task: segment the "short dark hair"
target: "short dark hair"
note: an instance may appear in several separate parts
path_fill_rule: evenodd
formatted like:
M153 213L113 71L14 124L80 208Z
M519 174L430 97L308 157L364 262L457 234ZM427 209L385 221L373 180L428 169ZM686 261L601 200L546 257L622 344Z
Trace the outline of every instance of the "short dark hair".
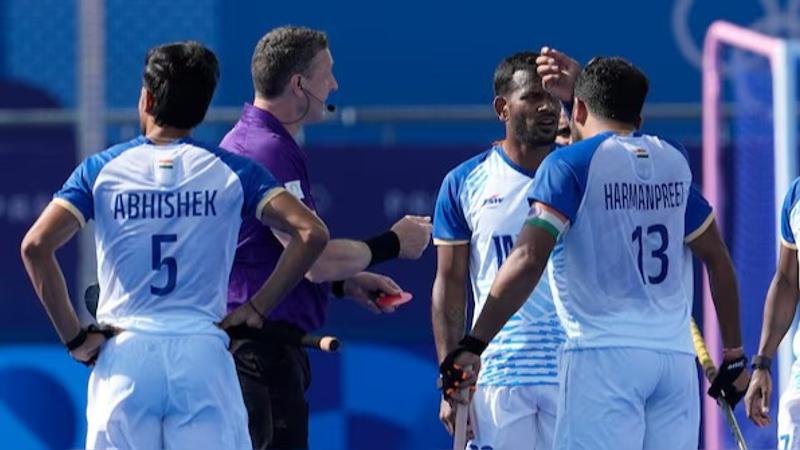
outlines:
M503 59L496 68L494 74L494 96L503 96L507 95L515 88L513 80L513 75L518 71L525 71L531 73L535 80L539 80L539 76L536 70L536 65L535 61L539 54L535 52L526 51L516 53Z
M201 123L206 113L214 93L219 76L218 60L212 51L195 41L186 41L162 45L150 49L146 54L143 78L144 88L153 96L153 105L149 112L155 119L156 124L170 126L182 129L190 129Z
M630 62L620 57L598 57L590 61L584 68L578 76L575 84L574 95L584 101L591 112L603 118L610 119L625 123L635 123L639 117L649 89L649 83L645 74Z
M251 61L251 74L255 90L258 95L267 99L274 98L282 94L291 76L298 73L305 74L310 67L313 58L321 51L328 48L328 40L324 32L303 27L283 26L272 30L262 37L256 46Z

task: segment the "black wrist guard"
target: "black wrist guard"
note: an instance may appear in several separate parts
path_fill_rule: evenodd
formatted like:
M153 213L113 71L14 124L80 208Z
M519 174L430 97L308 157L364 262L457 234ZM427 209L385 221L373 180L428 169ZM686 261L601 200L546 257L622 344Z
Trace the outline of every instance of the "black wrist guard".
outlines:
M458 344L463 350L468 351L477 355L480 356L489 344L478 339L468 334L461 339Z
M745 394L745 391L738 391L733 384L740 374L746 369L747 363L747 356L742 356L730 361L723 361L718 371L716 376L708 390L708 395L715 399L723 397L732 410Z
M753 370L762 369L768 371L766 372L771 372L771 365L772 361L771 358L761 355L757 355L753 357L751 367Z
M338 281L333 281L331 284L331 293L335 298L340 299L344 297L344 280L336 280Z
M470 335L466 335L458 344L459 345L447 355L440 365L440 376L439 385L445 400L450 399L453 393L457 391L461 382L465 379L465 373L462 367L455 364L456 359L462 352L469 352L479 356L486 348L488 344Z
M399 238L395 232L390 230L376 236L364 240L364 243L369 247L371 254L371 260L368 266L372 266L385 261L397 258L400 252L400 242Z
M87 329L81 328L77 336L65 343L67 349L69 353L76 349L80 347L86 341L88 334Z

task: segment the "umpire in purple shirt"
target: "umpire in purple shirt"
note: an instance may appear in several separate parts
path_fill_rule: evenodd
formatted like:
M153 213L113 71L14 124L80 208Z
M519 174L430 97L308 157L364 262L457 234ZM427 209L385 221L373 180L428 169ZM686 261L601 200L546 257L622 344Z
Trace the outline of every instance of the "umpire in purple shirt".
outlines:
M327 110L326 99L339 86L332 72L333 61L326 35L320 31L299 27L280 27L269 32L257 44L252 59L251 70L255 91L255 99L252 105L246 103L239 121L220 143L221 147L259 162L311 209L316 210L306 164L308 157L293 138L304 124L322 121ZM263 312L267 319L264 327L295 332L311 332L323 324L330 295L351 298L375 312L391 312L391 308L380 310L374 302L374 292L399 293L400 289L390 278L363 271L374 264L394 258L418 259L429 243L431 231L430 217L406 216L392 226L391 230L363 241L332 239L308 274L275 310ZM250 433L255 449L303 449L308 447L308 407L304 394L310 383L310 369L307 354L299 347L273 342L267 343L236 339L231 345L249 416ZM228 308L233 309L250 298L274 269L288 239L254 220L245 220L242 225L229 285Z

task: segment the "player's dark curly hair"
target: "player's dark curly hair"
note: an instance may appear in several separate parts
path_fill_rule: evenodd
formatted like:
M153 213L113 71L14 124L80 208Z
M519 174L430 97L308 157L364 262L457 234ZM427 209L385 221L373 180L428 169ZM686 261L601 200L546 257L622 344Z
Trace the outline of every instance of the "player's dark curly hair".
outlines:
M153 104L149 112L155 119L156 124L170 126L182 129L190 129L201 123L206 113L214 93L219 76L218 60L212 51L195 41L184 41L157 46L148 51L145 60L143 79L144 88L153 96Z
M594 114L601 117L629 124L635 123L639 117L649 89L648 79L642 71L625 59L618 57L598 57L590 61L584 68L578 76L575 85L574 95L585 102L589 110Z
M309 70L313 57L328 47L328 40L324 32L303 27L283 26L272 30L262 37L256 46L251 61L251 74L255 90L258 95L266 99L271 99L281 95L284 91L291 77L296 74L305 74Z
M496 68L494 74L494 96L504 96L509 94L515 87L513 80L513 74L518 71L528 71L536 82L540 79L536 71L536 66L535 59L540 55L535 52L525 51L516 53L503 59Z

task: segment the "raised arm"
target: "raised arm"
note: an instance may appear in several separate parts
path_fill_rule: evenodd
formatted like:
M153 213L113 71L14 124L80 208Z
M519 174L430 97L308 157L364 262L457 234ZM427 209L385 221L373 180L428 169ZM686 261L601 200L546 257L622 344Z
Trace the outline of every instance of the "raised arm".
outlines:
M329 281L344 280L378 263L395 258L416 259L420 257L430 241L431 227L429 217L406 216L393 225L391 229L379 235L363 240L337 239L330 240L321 255L306 274L308 280L317 283ZM275 235L285 247L290 237L285 233L272 229Z

